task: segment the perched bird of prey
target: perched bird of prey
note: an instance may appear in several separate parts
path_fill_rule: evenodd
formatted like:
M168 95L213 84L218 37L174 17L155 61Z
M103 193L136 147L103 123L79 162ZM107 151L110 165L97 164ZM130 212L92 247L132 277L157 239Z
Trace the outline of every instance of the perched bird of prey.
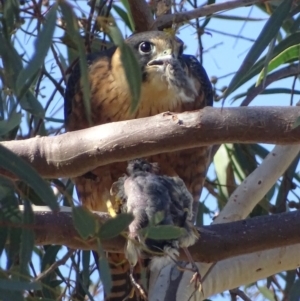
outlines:
M138 262L139 258L149 250L151 255L154 256L151 261L150 269L160 269L167 264L176 259L179 254L178 247L185 248L194 244L198 236L192 221L193 213L192 208L193 202L193 198L187 189L183 181L177 177L171 177L157 174L158 169L156 163L150 163L143 159L137 159L129 162L127 169L128 176L120 177L118 181L114 183L111 189L111 194L115 196L121 203L122 212L132 213L134 217L133 221L129 226L129 233L127 245L125 251L126 256L130 264L134 267ZM149 226L164 225L175 226L182 230L179 237L175 239L161 239L159 240L147 238L147 234L139 232Z
M113 47L105 51L89 55L87 59L89 66L89 76L91 96L91 122L95 125L150 116L167 111L178 112L200 109L208 105L212 105L213 94L211 84L203 67L194 56L183 54L183 42L178 38L168 33L157 31L152 31L135 34L129 37L126 42L133 50L139 63L142 73L141 95L137 110L132 114L131 109L131 94L120 58L121 52L120 47ZM183 181L192 195L194 211L197 206L206 173L210 148L206 147L198 147L190 149L160 154L146 158L151 162L158 162L162 173L171 176L179 176ZM92 210L107 211L106 202L110 197L110 188L115 181L126 172L126 162L119 162L95 168L88 175L83 175L74 179L78 195L83 205ZM80 81L80 74L79 63L74 68L68 80L65 96L65 123L67 131L79 130L90 126L85 113L82 88ZM124 260L124 254L109 254L108 259L110 263L113 282L112 292L107 296L105 300L120 301L126 297L131 288L129 278L129 266Z

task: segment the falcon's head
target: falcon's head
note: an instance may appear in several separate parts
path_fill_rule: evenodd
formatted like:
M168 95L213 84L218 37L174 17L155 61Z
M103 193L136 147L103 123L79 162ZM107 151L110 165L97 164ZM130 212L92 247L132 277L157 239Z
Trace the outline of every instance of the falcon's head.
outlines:
M168 93L170 98L177 98L184 102L194 102L199 92L200 85L199 80L190 70L187 57L183 55L183 42L177 37L165 32L157 31L151 31L132 35L126 41L133 49L140 64L143 75L143 87L147 89L149 94ZM165 95L156 95L162 99L163 99ZM194 58L199 65L200 63Z

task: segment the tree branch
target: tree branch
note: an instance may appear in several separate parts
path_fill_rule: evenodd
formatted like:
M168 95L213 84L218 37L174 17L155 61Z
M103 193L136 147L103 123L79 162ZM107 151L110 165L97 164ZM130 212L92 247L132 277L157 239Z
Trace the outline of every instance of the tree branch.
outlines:
M130 8L131 14L135 24L135 32L139 32L148 31L151 27L153 23L154 20L149 6L145 0L130 0L128 1ZM156 29L154 26L152 30Z
M300 107L263 107L215 108L207 107L198 111L179 113L165 113L151 117L106 124L75 132L71 132L54 137L37 137L25 140L7 141L0 143L32 165L42 177L48 178L63 177L72 177L84 174L98 166L104 165L114 162L130 160L139 157L203 146L224 143L262 143L285 144L298 144L300 140L300 127L293 129L293 125L300 114ZM7 171L0 169L0 174L13 178Z
M189 283L193 274L189 271L185 271L182 275L174 264L167 266L157 273L154 280L155 284L149 292L149 301L188 300L193 293L193 297L189 300L201 301L213 295L244 285L252 283L283 271L295 269L300 265L299 259L300 243L286 248L279 248L236 257L220 261L211 271L208 278L202 283L203 292L195 291L194 286ZM198 264L199 272L204 276L202 267L207 264ZM168 283L168 289L162 284Z
M283 174L294 159L298 154L300 150L300 145L292 145L283 146L277 145L273 149L259 166L237 187L230 197L227 203L214 222L217 223L226 223L246 218L250 214L253 209L262 199L276 182Z
M208 262L214 262L239 255L266 250L271 248L288 246L293 244L300 243L300 233L298 230L300 226L300 211L278 214L270 216L261 216L246 220L222 224L204 226L198 229L201 238L192 246L189 249L195 261ZM97 243L93 238L88 241L82 240L74 227L70 207L62 207L63 212L54 213L46 207L38 207L34 206L35 220L34 227L36 244L41 245L53 244L64 245L73 249L97 250ZM103 241L102 246L106 251L117 252L124 250L125 240L124 236L119 236L114 239ZM95 213L98 217L100 222L102 223L111 217L106 213ZM187 260L184 252L181 252L180 259ZM267 231L261 231L261 229L267 229Z
M214 4L208 5L186 12L177 13L165 15L161 16L155 20L151 28L152 30L156 28L161 30L167 26L168 27L170 23L181 23L197 18L213 14L214 13L222 11L250 5L257 3L268 2L264 0L233 0L235 1L230 1Z

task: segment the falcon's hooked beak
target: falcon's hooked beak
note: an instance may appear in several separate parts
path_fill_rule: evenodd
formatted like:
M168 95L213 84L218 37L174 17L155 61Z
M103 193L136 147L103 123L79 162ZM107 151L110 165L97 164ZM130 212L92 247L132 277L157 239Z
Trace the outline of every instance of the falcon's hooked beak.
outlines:
M149 61L147 65L150 66L161 66L168 63L170 60L175 59L171 56L173 55L161 55L163 56L159 56L154 59L153 60Z

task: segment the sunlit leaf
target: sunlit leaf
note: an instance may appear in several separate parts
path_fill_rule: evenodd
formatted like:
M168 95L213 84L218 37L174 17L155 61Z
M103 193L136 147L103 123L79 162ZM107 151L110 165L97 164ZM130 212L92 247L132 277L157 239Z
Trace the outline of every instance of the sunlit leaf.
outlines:
M53 210L58 210L58 205L56 199L52 190L48 183L46 183L30 165L18 156L13 153L4 147L0 145L0 166L6 170L17 176L17 177L25 182L32 187L39 196L44 202L47 205Z
M131 214L124 213L120 214L115 216L115 217L108 220L102 225L99 231L98 235L100 239L110 239L117 236L122 232L127 229L130 224L133 220L133 215Z
M265 286L258 286L259 291L262 293L263 297L267 299L268 300L273 301L277 300L274 297L274 292L273 292Z
M271 72L272 71L281 65L289 62L297 60L298 61L300 57L300 44L296 45L295 45L288 48L270 61L268 65L267 72ZM257 81L256 86L260 84L263 78L263 74L265 70L265 67L260 73Z
M290 10L293 0L286 0L281 3L266 23L260 34L246 56L242 64L239 69L235 74L228 87L224 95L225 98L238 87L243 78L254 64L259 57L273 38L275 37L279 30L283 22Z
M282 180L279 186L279 188L276 199L275 204L276 209L279 210L277 213L285 212L286 210L286 200L288 199L288 195L290 191L291 191L293 186L293 181L290 179L293 179L295 175L296 171L299 161L299 155L296 156L296 157L289 166L285 172L282 177Z
M90 237L94 236L98 229L98 224L95 215L90 211L86 208L81 206L79 207L73 207L72 210L72 215L74 223L75 228L83 239L86 239Z
M146 228L144 228L139 231L145 238L157 240L162 240L177 239L182 236L186 235L186 230L183 228L171 225L163 225L159 226L150 226Z
M227 169L231 161L226 148L225 145L221 145L214 157L213 162L214 160L215 171L217 176L218 182L220 186L218 187L219 193L223 200L223 206L225 205L225 201L229 198L229 193L226 185L227 181ZM232 147L232 144L227 146Z
M300 43L300 33L298 32L286 37L275 46L272 54L272 58L276 56L287 48L289 47ZM262 69L264 67L265 57L260 58L255 64L244 76L239 83L238 87L242 85L246 82L258 74Z

